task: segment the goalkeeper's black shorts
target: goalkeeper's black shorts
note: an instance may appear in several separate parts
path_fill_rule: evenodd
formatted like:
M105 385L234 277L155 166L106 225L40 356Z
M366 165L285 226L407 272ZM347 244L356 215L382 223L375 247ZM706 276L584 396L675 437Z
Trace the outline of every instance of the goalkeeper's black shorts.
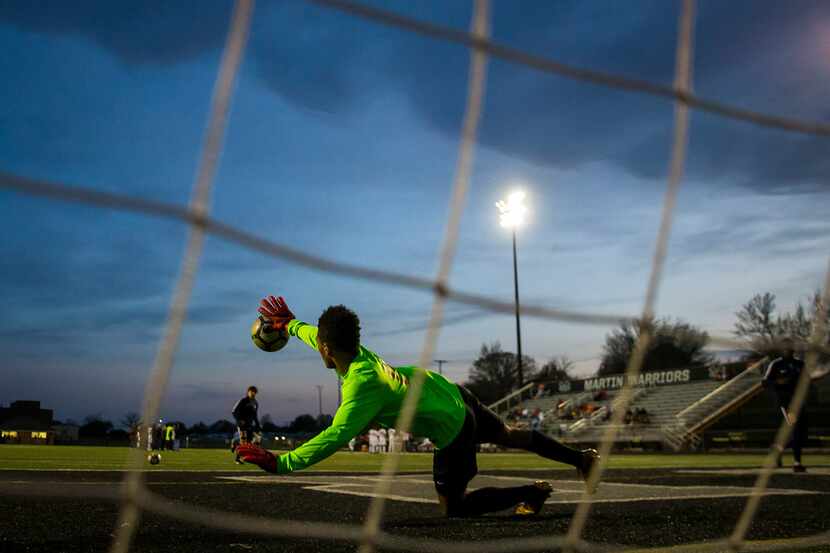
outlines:
M457 437L447 446L435 451L433 462L433 475L436 491L445 498L464 494L469 483L477 475L477 464L476 459L477 445L483 443L498 443L505 432L505 423L490 409L481 403L479 399L463 386L458 386L463 400L466 406L466 414L463 426Z

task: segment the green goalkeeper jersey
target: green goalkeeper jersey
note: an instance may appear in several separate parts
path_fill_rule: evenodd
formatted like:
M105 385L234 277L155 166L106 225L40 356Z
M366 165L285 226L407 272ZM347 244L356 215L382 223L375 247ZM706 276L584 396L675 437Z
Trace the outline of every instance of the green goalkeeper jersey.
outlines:
M452 442L462 427L466 412L466 408L457 386L439 374L412 366L393 368L375 353L361 346L357 355L342 378L342 402L335 415L331 426L295 450L278 457L278 474L287 473L314 465L334 453L374 421L385 427L393 427L400 412L411 379L417 370L425 373L424 383L411 430L413 434L428 437L439 448L445 447ZM288 332L316 350L318 328L295 319L288 324Z

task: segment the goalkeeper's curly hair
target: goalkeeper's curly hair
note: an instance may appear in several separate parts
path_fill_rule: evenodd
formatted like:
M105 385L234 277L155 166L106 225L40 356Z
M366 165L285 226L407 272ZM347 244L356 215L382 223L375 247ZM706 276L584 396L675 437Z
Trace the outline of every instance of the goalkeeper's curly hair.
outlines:
M343 305L329 306L320 316L318 322L318 339L339 351L357 354L360 342L360 323L357 314Z

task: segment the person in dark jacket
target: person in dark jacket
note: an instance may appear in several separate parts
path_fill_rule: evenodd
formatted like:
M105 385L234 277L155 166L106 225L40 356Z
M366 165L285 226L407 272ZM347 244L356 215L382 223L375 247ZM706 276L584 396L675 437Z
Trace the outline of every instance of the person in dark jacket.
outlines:
M237 402L232 410L232 414L237 424L238 443L242 444L249 443L258 443L260 440L259 435L261 428L258 416L258 404L256 397L258 390L256 386L249 386L244 397ZM238 464L243 464L238 454L235 459ZM233 443L231 449L235 452L237 443Z
M153 438L152 442L153 446L153 450L162 450L164 437L162 424L161 420L153 426Z
M793 451L794 462L792 468L793 472L800 473L807 472L802 462L802 450L807 440L808 432L808 415L806 409L806 400L799 413L790 410L790 405L804 367L804 362L794 356L795 352L793 340L786 339L781 342L784 351L782 356L775 359L769 364L763 379L764 388L772 389L776 397L779 409L788 424L793 426L790 443ZM783 452L779 452L778 466L782 466L781 459Z

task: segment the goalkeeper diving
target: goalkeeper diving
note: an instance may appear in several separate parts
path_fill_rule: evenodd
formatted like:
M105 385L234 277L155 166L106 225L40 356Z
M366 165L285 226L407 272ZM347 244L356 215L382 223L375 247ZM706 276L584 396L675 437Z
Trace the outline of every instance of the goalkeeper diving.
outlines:
M424 382L411 430L414 435L427 437L434 443L433 478L438 497L446 515L450 517L466 517L513 508L517 514L534 514L539 512L553 489L548 482L539 481L523 486L498 488L489 487L467 492L468 483L477 475L476 444L493 443L504 447L523 449L555 461L573 466L585 480L599 456L594 449L576 450L538 431L511 428L467 389L448 380L440 374L413 366L392 367L379 356L360 344L360 326L358 316L343 305L328 307L319 318L317 327L297 320L282 297L270 296L262 300L259 312L278 330L284 329L318 351L325 367L336 370L342 381L342 402L335 415L331 426L293 451L277 456L255 444L241 444L236 451L245 462L256 464L270 473L285 474L312 466L333 454L372 423L389 428L394 427L402 407L411 380L418 371L424 374Z

